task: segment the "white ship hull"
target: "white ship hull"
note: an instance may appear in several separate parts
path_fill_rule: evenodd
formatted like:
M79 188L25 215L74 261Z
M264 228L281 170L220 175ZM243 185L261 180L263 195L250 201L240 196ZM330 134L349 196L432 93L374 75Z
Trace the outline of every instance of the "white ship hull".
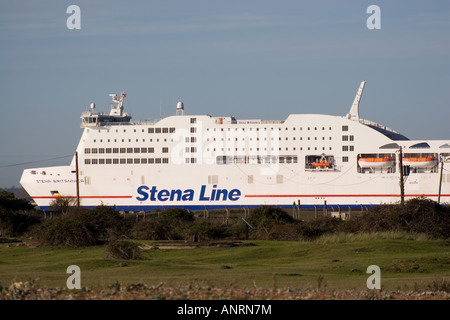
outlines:
M152 210L156 208L181 207L192 209L246 207L269 205L288 207L300 204L302 208L329 206L354 207L369 206L399 202L401 196L399 157L400 147L404 155L432 156L439 160L424 168L403 165L405 199L424 197L443 203L450 201L450 163L445 161L450 157L450 140L412 141L389 129L361 119L351 112L347 117L307 114L292 114L284 121L238 120L227 117L196 116L180 114L152 123L133 124L126 121L122 123L102 123L100 118L83 125L84 130L76 151L78 155L78 195L77 189L75 156L70 166L25 169L21 179L22 185L42 209L47 209L57 196L79 198L82 207L94 207L102 204L126 211ZM363 157L392 157L392 164L372 166L359 161ZM326 160L326 165L319 165L321 157Z

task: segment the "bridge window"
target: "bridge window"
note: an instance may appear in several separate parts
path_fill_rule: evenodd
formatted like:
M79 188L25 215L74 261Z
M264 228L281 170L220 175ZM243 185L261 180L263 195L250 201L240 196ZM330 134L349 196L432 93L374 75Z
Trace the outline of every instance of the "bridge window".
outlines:
M420 143L418 143L411 146L409 148L413 149L416 148L430 148L430 145L428 143L424 142Z
M396 143L391 143L378 147L381 149L398 149L399 147L400 146Z

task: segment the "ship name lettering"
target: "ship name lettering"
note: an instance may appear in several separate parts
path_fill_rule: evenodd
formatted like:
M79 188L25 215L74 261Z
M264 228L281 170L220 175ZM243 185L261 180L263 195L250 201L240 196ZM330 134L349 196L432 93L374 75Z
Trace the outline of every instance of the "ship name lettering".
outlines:
M168 201L194 201L194 193L195 193L193 189L187 189L183 190L179 189L174 189L170 190L166 189L162 189L158 190L156 186L151 187L144 185L137 188L137 193L140 195L135 198L139 201L159 201L163 202ZM241 191L238 189L233 189L229 190L225 189L218 189L216 184L212 188L208 188L206 185L202 185L200 190L199 201L237 201L241 195Z

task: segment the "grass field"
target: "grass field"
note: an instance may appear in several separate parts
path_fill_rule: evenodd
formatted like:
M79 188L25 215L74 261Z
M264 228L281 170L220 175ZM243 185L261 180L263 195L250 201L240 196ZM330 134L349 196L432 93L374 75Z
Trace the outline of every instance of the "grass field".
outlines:
M381 285L384 290L439 290L443 288L435 288L437 283L444 283L447 287L450 280L450 242L446 240L432 240L423 235L411 235L404 233L376 233L359 235L339 234L324 236L314 241L243 241L237 246L215 246L178 249L170 249L142 250L144 260L115 260L106 257L106 246L95 246L83 248L34 247L16 243L0 244L0 284L5 288L16 282L35 280L43 287L58 288L65 288L68 276L66 272L68 265L78 265L81 270L81 285L90 289L102 289L118 283L125 285L140 283L150 285L181 286L192 285L222 287L236 286L243 287L313 289L340 290L367 290L366 282L370 274L366 273L368 265L378 265L381 270ZM153 243L150 241L136 241L145 246Z

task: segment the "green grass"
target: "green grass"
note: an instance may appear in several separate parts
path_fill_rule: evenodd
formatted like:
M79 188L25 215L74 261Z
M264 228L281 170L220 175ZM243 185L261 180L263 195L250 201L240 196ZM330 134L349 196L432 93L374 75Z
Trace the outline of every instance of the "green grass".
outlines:
M427 289L434 281L450 280L450 242L446 240L431 240L423 235L411 235L403 233L378 233L361 235L339 234L325 236L311 242L251 241L254 245L250 246L223 248L204 248L169 250L153 250L143 251L144 260L123 261L106 258L106 246L100 246L81 248L62 248L18 246L14 244L0 246L0 284L5 287L16 281L26 281L36 279L42 287L65 288L67 277L66 270L69 265L78 265L81 270L81 285L90 288L104 288L111 284L118 282L122 284L143 283L154 286L164 281L166 286L177 286L191 284L224 287L233 285L240 287L284 287L312 289L321 288L341 290L366 289L366 281L369 276L366 272L368 265L378 265L381 269L381 280L382 288L387 290L408 289ZM142 243L149 243L149 241L136 241Z

